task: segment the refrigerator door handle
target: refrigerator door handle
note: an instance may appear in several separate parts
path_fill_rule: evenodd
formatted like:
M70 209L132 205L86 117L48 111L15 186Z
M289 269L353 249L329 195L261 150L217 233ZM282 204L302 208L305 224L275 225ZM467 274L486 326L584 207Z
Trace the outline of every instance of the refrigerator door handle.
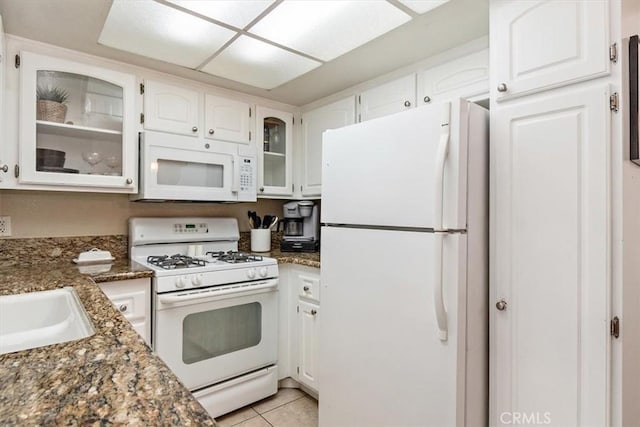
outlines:
M445 163L448 153L450 137L450 117L451 103L443 104L440 139L436 158L434 199L434 240L435 248L434 252L435 256L434 281L434 303L437 323L439 331L438 336L441 341L446 341L448 337L447 314L444 304L443 279L443 238L446 231L443 227L444 171Z
M435 311L438 328L438 338L442 341L447 341L448 337L447 312L444 304L443 285L443 240L445 233L443 232L434 232L434 242L435 246L434 255L434 301Z

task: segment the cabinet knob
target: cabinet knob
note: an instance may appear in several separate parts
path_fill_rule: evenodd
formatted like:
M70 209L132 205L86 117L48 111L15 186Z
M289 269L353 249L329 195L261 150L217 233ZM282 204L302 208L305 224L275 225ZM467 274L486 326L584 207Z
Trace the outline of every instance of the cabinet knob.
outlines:
M197 132L198 130L199 129L195 126L193 126L192 129L193 132Z
M411 102L409 101L405 101L404 104L405 107L409 107L411 106Z
M308 287L310 286L304 286L303 289L305 292L308 292L310 288Z
M210 135L213 135L215 131L213 130L215 129L209 129L208 132Z
M5 173L7 173L9 168L6 164L1 167L0 168L1 171Z
M317 313L318 312L314 309L311 310L311 315L315 316Z
M431 100L432 99L428 96L425 96L423 99L424 103L429 103Z
M134 181L130 178L127 178L125 182L126 182L127 185L131 185L133 182Z
M125 306L124 304L119 306L119 311L124 313L125 312L126 312L128 308L126 304Z
M500 311L505 311L507 307L507 303L503 298L496 303L496 308Z
M264 187L260 187L259 190L260 192L264 192Z
M507 90L507 85L504 83L500 83L497 87L498 92L506 92Z

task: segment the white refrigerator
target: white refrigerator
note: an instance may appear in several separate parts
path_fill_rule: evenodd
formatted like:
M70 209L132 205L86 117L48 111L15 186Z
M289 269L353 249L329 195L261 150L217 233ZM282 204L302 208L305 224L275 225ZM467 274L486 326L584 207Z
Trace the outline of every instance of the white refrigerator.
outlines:
M326 132L323 137L323 189L321 213L321 298L318 366L320 427L391 426L485 426L488 421L488 111L475 104L459 100L424 107Z

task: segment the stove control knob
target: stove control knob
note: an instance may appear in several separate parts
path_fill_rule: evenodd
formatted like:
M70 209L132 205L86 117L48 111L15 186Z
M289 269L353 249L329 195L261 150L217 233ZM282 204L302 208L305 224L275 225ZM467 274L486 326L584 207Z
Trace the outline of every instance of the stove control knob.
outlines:
M184 277L181 276L176 278L176 282L175 284L176 288L184 288L186 284L186 281Z
M196 275L191 278L191 283L195 286L200 286L202 283L202 277Z
M265 267L261 267L259 271L259 275L264 278L265 277L267 276L267 268Z
M247 276L250 280L251 279L255 278L256 274L256 272L254 268L252 268L247 271Z

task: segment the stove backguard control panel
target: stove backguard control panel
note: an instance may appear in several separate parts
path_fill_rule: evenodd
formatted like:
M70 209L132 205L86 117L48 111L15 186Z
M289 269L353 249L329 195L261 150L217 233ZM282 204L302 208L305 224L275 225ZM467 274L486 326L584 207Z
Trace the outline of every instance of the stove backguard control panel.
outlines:
M209 232L208 224L204 223L175 223L173 227L175 233L205 234Z

